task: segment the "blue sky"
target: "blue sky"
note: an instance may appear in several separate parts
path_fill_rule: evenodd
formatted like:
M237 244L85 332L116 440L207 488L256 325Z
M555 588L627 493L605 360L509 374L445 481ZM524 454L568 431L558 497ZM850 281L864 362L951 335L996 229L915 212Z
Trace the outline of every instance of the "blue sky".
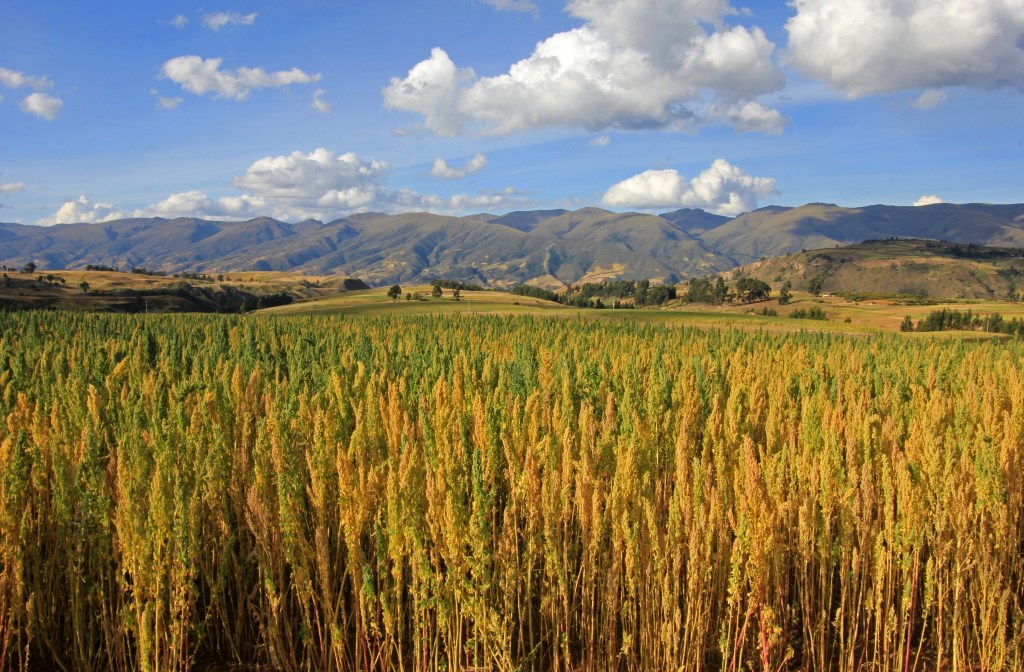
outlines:
M0 16L0 221L47 224L138 216L244 219L263 214L293 221L309 217L326 221L356 211L467 213L584 206L659 211L691 206L732 215L758 206L826 201L851 206L879 203L1024 201L1024 3L1017 0L797 0L793 3L710 0L504 0L227 2L95 3L4 0Z

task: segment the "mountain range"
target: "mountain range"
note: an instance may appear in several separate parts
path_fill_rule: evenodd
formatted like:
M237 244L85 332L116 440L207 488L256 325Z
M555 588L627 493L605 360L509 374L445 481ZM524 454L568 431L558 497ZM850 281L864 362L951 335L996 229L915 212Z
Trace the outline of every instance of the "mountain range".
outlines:
M247 270L296 271L316 275L341 274L358 277L371 284L423 282L442 277L495 286L528 283L554 288L581 281L648 278L656 282L672 282L727 270L767 257L855 243L870 239L911 238L1024 248L1024 205L946 204L912 207L876 205L858 208L815 203L793 208L769 206L732 218L687 208L662 214L616 213L600 209L522 211L503 215L481 214L459 217L420 213L392 214L360 213L325 223L313 219L291 224L264 216L241 223L190 218L140 218L47 227L0 223L0 263L17 269L31 261L41 269L71 269L93 264L127 269L137 267L169 272L217 272Z

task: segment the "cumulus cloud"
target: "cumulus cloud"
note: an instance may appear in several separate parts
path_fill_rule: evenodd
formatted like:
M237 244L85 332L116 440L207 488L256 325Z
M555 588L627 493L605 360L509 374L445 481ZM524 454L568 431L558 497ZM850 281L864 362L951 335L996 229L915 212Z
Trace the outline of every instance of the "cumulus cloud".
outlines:
M156 98L155 106L159 109L166 110L175 110L183 101L183 99L179 97L165 97L160 94L158 90L154 89L150 89L150 94Z
M923 206L936 204L940 204L944 202L941 198L935 195L923 195L914 202L912 206Z
M472 68L457 68L446 52L439 48L434 48L429 58L415 65L404 79L393 78L384 91L384 102L387 107L417 112L425 117L425 125L437 135L450 136L458 134L465 122L460 107L459 99L466 87L477 78Z
M57 211L51 216L38 220L37 224L44 226L49 226L57 224L78 223L89 223L107 221L122 218L127 215L111 204L91 201L87 196L83 195L77 198L65 201Z
M20 108L24 113L34 115L49 121L54 121L63 105L62 99L40 92L52 88L53 82L46 77L29 75L22 72L0 67L0 85L13 89L27 88L36 90L21 101ZM0 103L5 99L0 96Z
M711 116L722 120L733 126L737 132L759 132L767 134L781 134L787 121L778 110L767 107L756 101L748 101L741 104L724 106L712 105L709 110Z
M322 79L320 74L308 74L297 68L285 71L268 72L261 68L242 67L235 70L221 70L223 58L212 58L206 59L193 55L171 58L162 66L161 77L172 80L187 91L200 96L209 93L215 97L241 101L246 99L252 90L264 88L277 88L297 84L312 84Z
M170 218L182 216L244 219L264 215L291 221L365 209L387 202L388 192L383 184L389 168L386 162L365 160L352 153L338 155L328 149L320 148L309 153L295 152L288 155L264 157L252 163L244 174L234 179L232 185L246 192L238 196L214 198L199 190L176 193L159 202L136 211L136 216L157 216Z
M215 198L199 190L176 193L152 205L134 211L134 216L184 217L246 219L265 215L288 221L311 218L324 219L346 213L365 211L399 212L414 210L428 210L439 213L454 213L473 208L496 208L523 201L523 197L512 188L497 192L485 192L444 197L402 189L391 189L387 184L388 166L387 162L364 159L353 153L338 154L322 147L309 153L296 152L286 155L264 157L252 163L244 174L234 179L232 184L245 194Z
M981 0L942 2L931 0L794 0L795 14L786 24L792 63L809 77L823 81L849 97L911 89L963 86L985 89L1008 86L1024 90L1024 51L1021 47L1021 36L1024 32L1024 12L1017 0Z
M19 71L14 71L6 68L0 67L0 84L12 89L23 88L29 88L39 90L43 90L51 88L53 84L48 78L40 76L31 76Z
M54 121L64 104L62 100L44 93L37 92L29 95L23 100L20 106L23 112L37 116L48 121Z
M925 111L932 109L943 103L948 99L948 95L944 90L938 89L928 89L921 93L920 96L911 104L916 108L920 110Z
M426 195L405 189L388 192L382 203L378 204L379 209L386 211L409 211L426 210L438 214L461 214L471 211L479 211L491 209L502 209L510 207L520 207L527 201L524 197L510 187L498 192L487 191L474 194L461 193L445 198L435 195Z
M588 145L592 147L604 147L610 144L611 140L609 136L605 135L602 135L591 139L588 141Z
M19 182L13 183L0 183L0 195L10 194L23 192L25 188L23 183Z
M204 27L213 31L218 31L227 26L246 26L253 25L257 16L256 12L244 15L236 12L227 11L210 14L203 14L201 20Z
M470 68L459 68L442 48L433 49L429 58L415 65L404 78L394 77L383 91L385 106L422 115L426 128L439 135L450 136L470 130L497 136L544 127L579 127L594 131L609 128L682 128L691 125L693 116L706 113L707 102L743 109L743 105L782 87L784 78L773 60L774 46L760 29L725 25L731 10L726 0L571 0L566 10L584 23L580 27L553 35L539 43L528 57L510 66L505 74L481 78Z
M263 195L281 198L311 198L320 197L333 191L344 191L352 188L375 189L389 170L388 162L364 160L352 152L339 155L324 148L319 148L308 154L296 151L288 155L267 157L258 160L251 165L243 176L236 178L232 183L237 187L250 190Z
M439 157L435 158L430 174L434 177L440 179L459 179L483 169L487 163L486 157L482 153L477 153L461 168L457 168L449 165L443 158Z
M649 170L613 185L604 195L603 204L614 207L659 208L685 207L699 208L722 215L737 215L757 208L758 200L776 193L776 181L772 178L749 176L742 170L723 159L718 159L691 181L688 181L674 169L658 170Z
M225 217L233 219L245 219L267 214L268 203L261 197L248 194L214 199L198 189L170 195L165 199L144 209L135 211L134 216L174 218L179 217Z
M324 89L316 89L313 94L311 104L311 106L314 110L323 114L329 114L332 109L332 105L324 100L323 97L326 93Z
M473 195L467 194L457 194L448 199L447 206L450 211L457 212L463 212L470 210L496 209L522 205L526 200L511 188L507 188L499 193L481 193Z
M484 0L485 3L500 11L504 11L529 13L536 17L539 16L539 11L536 5L530 0Z
M189 21L187 17L182 14L177 14L169 23L174 27L178 29L183 29L188 25Z

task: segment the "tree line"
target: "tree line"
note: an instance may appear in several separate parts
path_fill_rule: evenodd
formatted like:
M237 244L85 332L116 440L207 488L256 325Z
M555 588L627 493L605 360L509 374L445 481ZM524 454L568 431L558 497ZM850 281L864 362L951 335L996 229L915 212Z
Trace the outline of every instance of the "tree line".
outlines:
M748 276L743 276L737 279L734 285L731 289L723 277L719 275L706 278L696 278L690 281L686 291L682 295L682 300L690 303L721 304L737 302L747 303L767 300L771 294L771 288L768 283ZM791 295L791 286L788 281L780 292L779 301L784 305L789 302Z
M915 323L910 316L906 316L901 324L901 331L935 332L940 331L979 331L1024 336L1024 320L1014 318L1007 320L999 313L990 313L986 314L976 313L969 309L963 311L947 308L941 308L930 312L928 316L919 320Z

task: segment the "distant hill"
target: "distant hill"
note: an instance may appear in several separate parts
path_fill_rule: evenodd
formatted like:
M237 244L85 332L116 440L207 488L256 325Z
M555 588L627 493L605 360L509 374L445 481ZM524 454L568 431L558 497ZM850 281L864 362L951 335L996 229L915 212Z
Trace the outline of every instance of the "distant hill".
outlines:
M987 245L1024 247L1024 205L942 204L912 207L876 205L862 208L845 208L830 204L814 203L795 208L767 207L740 216L700 234L701 239L719 252L734 259L739 263L748 263L763 257L771 257L807 249L816 249L892 237L942 240Z
M659 215L681 230L692 235L697 236L723 225L733 218L714 214L698 209L681 209Z
M755 262L731 271L733 276L745 275L769 282L776 292L787 280L795 290L808 290L812 280L818 279L824 293L861 293L878 296L899 295L953 299L1019 300L1024 297L1024 249L989 247L920 240L896 239L861 243L849 246L800 252Z
M241 223L192 219L128 219L95 224L73 224L44 227L0 224L0 263L19 268L30 260L46 269L81 268L90 263L126 269L136 266L169 272L218 272L235 270L294 271L323 275L338 273L360 277L371 283L424 282L439 276L498 286L538 280L543 284L553 285L608 278L649 278L662 282L675 282L687 277L712 273L736 266L731 259L715 252L710 246L659 216L588 208L572 212L561 210L514 213L502 216L451 217L422 213L391 215L364 213L325 223L310 220L293 225L264 217Z
M129 269L135 265L166 272L289 271L321 275L336 274L359 277L373 284L425 282L440 276L498 287L528 282L551 288L582 281L647 278L668 283L723 271L767 257L892 237L930 239L985 245L1024 247L1024 205L941 204L921 207L874 206L850 208L818 203L793 208L769 206L732 219L689 208L658 215L610 212L599 208L515 212L503 215L479 214L459 218L418 212L395 215L361 213L325 223L311 219L292 224L264 217L240 223L189 218L134 218L94 224L69 224L45 227L0 223L0 264L19 268L31 260L42 269L79 269L89 264Z

